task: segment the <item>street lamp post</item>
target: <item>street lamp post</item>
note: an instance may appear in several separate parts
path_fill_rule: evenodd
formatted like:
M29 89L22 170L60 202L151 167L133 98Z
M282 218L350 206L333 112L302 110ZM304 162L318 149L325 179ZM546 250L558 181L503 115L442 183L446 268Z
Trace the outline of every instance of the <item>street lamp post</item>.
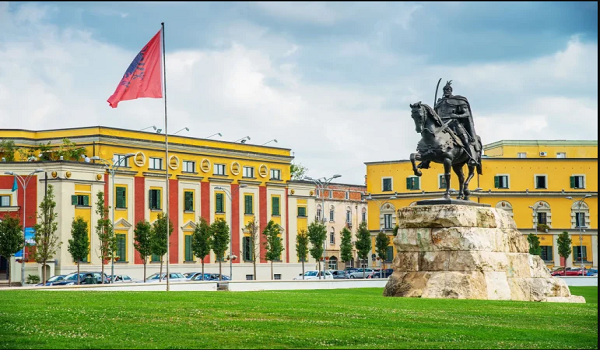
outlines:
M120 158L119 158L111 163L108 160L102 159L98 156L94 156L89 159L92 160L96 160L100 161L104 163L111 176L112 187L114 184L114 179L116 171L122 164L121 164L124 160L126 165L126 160L134 155L133 153L129 153ZM111 250L111 275L110 284L114 283L114 250ZM111 218L112 224L112 232L115 236L115 203L111 206L112 210ZM109 195L107 194L109 193L105 194L105 198ZM114 195L114 189L113 192ZM112 196L115 197L115 195Z
M579 232L580 244L580 252L579 252L581 260L581 270L582 276L584 275L585 267L584 268L583 257L583 245L581 221L577 224L577 216L581 210L581 206L584 201L588 198L592 196L588 194L581 199L576 201L577 205L578 211L576 214L576 221ZM574 200L573 197L569 196L568 195L567 199Z
M227 189L220 186L216 186L215 189L224 191L228 197L231 203L232 203L232 195L237 193L238 192L240 188L244 188L248 186L244 184L238 186L236 190L234 190L233 194ZM229 241L230 249L229 259L230 267L230 280L233 280L232 271L232 261L234 257L232 250L232 238L233 233L230 225L230 243ZM230 210L231 220L232 222L234 219L231 211ZM219 277L222 279L222 276Z
M367 200L371 200L375 202L378 205L379 209L379 216L381 216L381 211L383 207L384 204L393 199L397 199L396 195L397 193L396 191L390 198L381 200L377 200L372 198L371 194L369 194L366 198ZM384 278L383 273L383 261L382 259L380 274L380 278ZM385 220L384 223L384 228L380 227L380 232L384 232L385 234Z
M11 171L4 172L6 173L4 174L16 176L14 177L17 178L23 189L23 219L22 223L24 243L26 239L26 222L25 224L26 216L26 190L27 186L33 175L37 173L44 172L44 169L36 169L36 170L27 175L25 178ZM21 265L21 286L24 286L25 282L25 276L24 278L25 272L25 243L23 249ZM42 283L46 283L43 280Z
M323 204L322 209L322 219L323 225L325 222L325 196L324 191L328 186L333 179L341 177L342 175L336 174L329 178L324 177L318 179L314 179L310 177L305 177L305 179L312 182L316 185L318 189L321 189L322 199ZM324 239L323 246L323 258L322 256L323 262L323 279L325 279L326 263L324 256L325 256L325 251L327 238Z

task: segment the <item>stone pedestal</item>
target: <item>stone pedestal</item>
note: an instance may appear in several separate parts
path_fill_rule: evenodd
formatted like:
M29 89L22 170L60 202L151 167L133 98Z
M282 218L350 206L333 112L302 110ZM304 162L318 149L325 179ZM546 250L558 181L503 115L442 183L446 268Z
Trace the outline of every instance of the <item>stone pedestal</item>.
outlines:
M540 257L528 254L529 247L526 237L517 230L515 222L504 210L495 208L461 205L422 205L399 209L397 215L400 228L393 242L397 251L393 264L394 271L384 291L384 296L396 296L434 298L443 298L567 302L585 302L583 297L571 295L568 287L564 281L552 276Z

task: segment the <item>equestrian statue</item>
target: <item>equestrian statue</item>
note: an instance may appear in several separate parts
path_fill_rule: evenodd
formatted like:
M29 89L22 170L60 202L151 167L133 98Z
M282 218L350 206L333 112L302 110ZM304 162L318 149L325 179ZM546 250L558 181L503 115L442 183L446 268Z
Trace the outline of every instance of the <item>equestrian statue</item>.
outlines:
M444 167L444 175L446 184L445 199L450 200L450 177L452 168L458 177L459 181L459 191L457 199L468 200L470 195L468 186L476 168L478 174L482 174L481 160L482 146L480 137L475 133L471 109L467 98L457 95L452 95L451 79L443 88L444 95L437 100L437 87L434 108L420 102L410 105L412 117L415 123L417 133L421 134L422 138L417 145L417 153L411 153L410 158L415 176L422 176L420 169L428 169L430 162L441 163ZM466 180L463 171L464 164L468 167L468 175ZM422 161L418 166L415 161Z

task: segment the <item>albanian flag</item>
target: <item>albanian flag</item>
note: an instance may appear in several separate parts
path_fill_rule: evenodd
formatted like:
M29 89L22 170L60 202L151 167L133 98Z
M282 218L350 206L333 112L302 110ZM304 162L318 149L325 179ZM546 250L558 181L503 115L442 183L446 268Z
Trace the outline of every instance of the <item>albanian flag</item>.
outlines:
M160 30L143 48L133 60L123 76L113 95L109 97L108 102L111 107L116 108L119 102L127 100L131 100L145 97L150 98L162 98L162 73L160 65L161 61L160 39L161 35Z

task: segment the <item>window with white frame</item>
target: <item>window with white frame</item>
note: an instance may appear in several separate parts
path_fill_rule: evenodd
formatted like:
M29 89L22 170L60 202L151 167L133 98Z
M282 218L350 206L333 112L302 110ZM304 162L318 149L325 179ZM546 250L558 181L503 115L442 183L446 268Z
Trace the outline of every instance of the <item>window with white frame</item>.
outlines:
M526 158L526 152L518 152L517 154L517 158Z
M406 178L407 185L407 189L410 190L420 190L420 178L416 176L411 176Z
M334 209L332 206L330 209L330 222L334 222Z
M321 221L322 215L322 208L319 204L317 207L317 220L320 221Z
M334 228L331 228L330 237L330 244L333 245L335 244L335 232Z
M244 166L243 169L243 177L248 178L254 178L254 167Z
M534 228L537 228L536 225L543 224L547 225L551 228L552 219L550 206L547 202L543 201L539 201L533 204L533 209L534 207L533 214L534 214L533 219Z
M498 176L494 176L494 184L495 188L502 189L508 189L509 187L509 176L507 175L496 175Z
M391 229L392 227L392 214L384 214L384 229Z
M547 180L547 175L535 175L535 188L538 189L547 189L548 185Z
M214 164L214 175L225 175L225 164Z
M193 161L183 161L183 172L195 173L195 165L196 163Z
M281 180L281 170L277 169L271 169L270 172L271 176L270 179L275 180Z
M383 178L382 181L382 192L388 191L392 191L393 186L392 185L392 178Z
M150 157L149 160L149 169L154 170L162 170L162 158L156 158Z
M7 195L9 196L0 196L0 207L7 207L11 205L11 196Z
M557 152L557 158L566 158L566 152Z
M589 209L588 205L584 202L575 201L571 208L571 228L587 228L589 224L590 220L590 216Z
M583 175L574 175L570 177L570 187L574 189L584 189L585 187L585 176Z
M129 158L124 155L120 154L114 154L113 157L113 163L115 166L124 167L129 167Z

